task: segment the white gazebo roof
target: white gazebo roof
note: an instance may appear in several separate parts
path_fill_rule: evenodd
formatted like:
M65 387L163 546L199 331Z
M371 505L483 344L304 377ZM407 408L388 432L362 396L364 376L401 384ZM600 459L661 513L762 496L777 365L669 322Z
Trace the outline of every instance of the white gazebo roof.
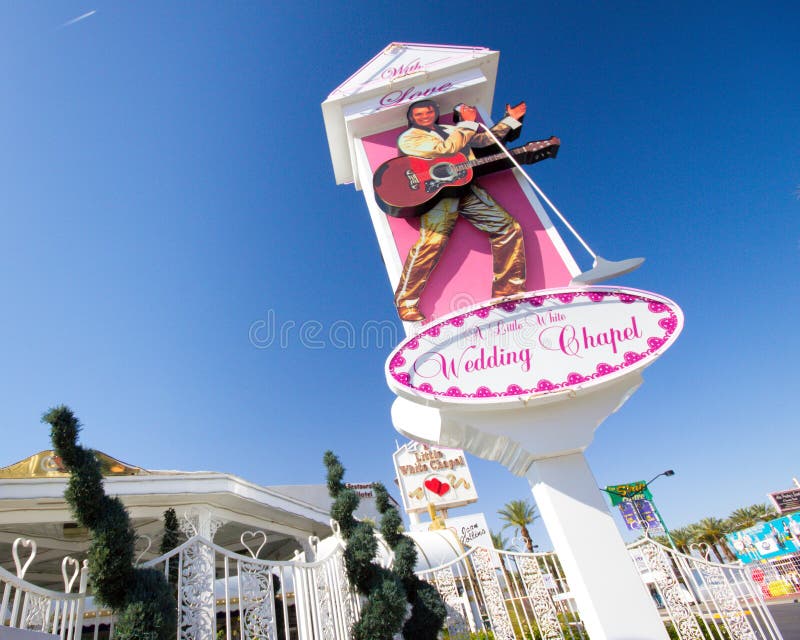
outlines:
M157 556L163 528L163 515L166 509L174 508L179 518L185 513L204 512L222 523L213 539L217 544L235 551L245 551L240 539L244 531L263 530L269 539L261 557L289 559L295 551L304 548L309 536L325 537L331 534L329 510L330 502L322 492L323 485L305 485L297 488L261 486L230 474L216 472L154 471L132 466L98 452L103 467L106 493L120 498L125 506L138 536L149 536L153 541L151 548L143 553L142 561ZM82 557L88 545L89 532L75 525L70 507L64 499L67 477L50 451L44 451L18 463L0 469L0 564L12 571L11 544L20 536L37 540L38 553L28 578L43 586L57 586L60 581L60 563L65 554ZM146 543L143 537L136 549L144 549Z

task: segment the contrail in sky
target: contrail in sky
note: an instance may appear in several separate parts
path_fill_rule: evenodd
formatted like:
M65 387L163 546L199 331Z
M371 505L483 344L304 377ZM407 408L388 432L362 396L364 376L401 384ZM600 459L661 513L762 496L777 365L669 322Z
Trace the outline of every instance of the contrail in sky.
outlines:
M60 25L59 29L72 25L93 15L96 13L96 10L92 10L88 12L68 21L61 25Z

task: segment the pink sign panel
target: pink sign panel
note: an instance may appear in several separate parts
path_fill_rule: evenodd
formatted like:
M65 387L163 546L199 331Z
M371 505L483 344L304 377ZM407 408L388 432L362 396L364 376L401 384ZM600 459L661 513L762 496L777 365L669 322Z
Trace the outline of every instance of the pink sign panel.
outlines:
M534 396L587 387L603 383L649 365L675 341L683 326L683 313L673 301L655 294L631 289L591 287L584 289L566 288L532 293L487 305L479 305L428 324L422 332L403 342L387 359L386 373L389 386L398 394L417 400L428 398L444 402L473 404L514 402Z
M492 298L493 259L489 236L460 217L438 262L428 279L419 301L419 310L428 321ZM573 276L566 261L571 259L563 245L556 246L554 240L561 242L553 230L547 232L523 189L511 171L506 170L479 177L480 186L522 226L526 272L524 289L529 291L566 286ZM398 136L405 131L406 126L363 138L362 142L373 173L383 163L398 156ZM388 222L400 262L404 262L413 246L420 237L420 217L400 218L387 216ZM453 120L448 116L442 116L441 121L445 125Z

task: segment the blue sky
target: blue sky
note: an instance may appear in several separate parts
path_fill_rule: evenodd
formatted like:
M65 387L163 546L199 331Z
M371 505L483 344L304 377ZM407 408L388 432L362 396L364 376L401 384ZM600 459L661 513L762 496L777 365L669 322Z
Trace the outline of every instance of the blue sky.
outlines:
M331 448L344 460L350 481L391 480L395 433L388 414L392 398L381 373L391 344L339 349L329 334L334 326L395 318L391 293L362 196L350 186L335 186L319 105L328 93L391 41L484 46L501 51L495 104L527 99L527 137L561 136L559 159L535 167L535 179L598 253L611 260L645 255L645 266L614 283L658 292L679 302L687 324L676 345L645 373L645 384L625 407L601 426L587 456L600 485L649 478L669 467L677 474L652 486L666 523L675 527L767 498L766 492L787 488L798 475L796 418L800 247L800 88L797 81L800 11L795 3L528 3L516 10L481 3L406 5L382 3L47 3L0 3L0 61L6 90L0 108L3 150L0 154L0 261L4 310L0 316L2 466L50 446L40 415L50 406L66 402L85 423L83 443L146 469L223 470L262 484L321 483L323 450ZM471 459L473 473L490 525L503 502L528 495L527 484L498 465ZM310 350L291 332L285 346L256 347L250 329L273 318L277 327L317 320L323 327L324 347ZM564 236L582 268L590 267L588 255Z

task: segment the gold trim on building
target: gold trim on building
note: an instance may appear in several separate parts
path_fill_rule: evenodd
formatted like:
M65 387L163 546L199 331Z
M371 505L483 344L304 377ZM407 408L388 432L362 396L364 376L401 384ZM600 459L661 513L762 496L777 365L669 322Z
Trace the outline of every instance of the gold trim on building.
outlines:
M61 461L55 454L53 450L46 450L33 455L23 460L0 469L0 479L20 479L65 477L69 475L65 470ZM115 476L148 474L146 470L126 464L100 451L95 451L95 456L100 461L102 476Z

